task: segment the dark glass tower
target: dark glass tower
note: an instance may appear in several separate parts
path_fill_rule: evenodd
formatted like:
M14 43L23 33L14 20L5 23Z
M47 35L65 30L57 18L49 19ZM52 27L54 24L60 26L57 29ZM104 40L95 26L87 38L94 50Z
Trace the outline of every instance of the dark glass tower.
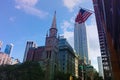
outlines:
M13 44L7 44L4 52L9 55L11 55L12 47L13 49Z
M112 69L112 75L114 80L119 80L120 78L120 1L118 0L93 0L94 6L96 17L97 23L99 27L101 24L102 26L100 27L104 30L101 30L104 32L105 36L104 38L106 39L107 50L108 52L108 57L110 60L111 65ZM100 31L98 26L98 28L99 37L100 39ZM106 65L108 63L102 63ZM102 52L101 55L103 54ZM107 69L106 66L105 68ZM101 39L99 40L101 41ZM101 44L101 42L99 43ZM105 71L104 73L106 73Z
M103 13L102 15L103 11L102 11L104 7L103 5L102 7L102 0L93 0L94 9L96 18L98 32L99 38L100 48L102 60L104 75L104 79L106 80L110 78L111 78L112 74L111 76L111 68L110 61L110 57L107 44L106 38L106 34L104 30L104 29L103 25L104 27L103 22L103 17L102 19L103 15L102 17Z

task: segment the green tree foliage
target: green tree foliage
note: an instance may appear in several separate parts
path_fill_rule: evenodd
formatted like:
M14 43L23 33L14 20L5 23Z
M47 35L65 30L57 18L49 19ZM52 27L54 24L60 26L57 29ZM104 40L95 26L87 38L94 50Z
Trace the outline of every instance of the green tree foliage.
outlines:
M55 74L55 76L54 80L70 80L71 73L70 75L70 73L66 73L59 71ZM73 77L73 80L78 80L75 76L71 76Z
M55 75L55 80L69 80L69 78L70 74L58 71Z
M103 77L99 76L99 73L96 71L94 75L94 80L103 80Z
M0 80L44 80L44 73L40 66L40 64L36 62L26 62L24 63L23 63L19 65L10 65L0 66Z

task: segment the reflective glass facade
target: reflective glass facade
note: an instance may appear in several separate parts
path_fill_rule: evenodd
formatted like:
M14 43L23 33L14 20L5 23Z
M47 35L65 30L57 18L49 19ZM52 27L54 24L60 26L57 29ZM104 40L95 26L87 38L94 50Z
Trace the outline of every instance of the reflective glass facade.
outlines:
M85 59L87 63L89 62L88 51L87 38L86 32L86 28L85 23L80 23L82 24L76 23L75 22L74 33L74 46L75 50L78 55L79 57L80 55L80 58L84 60Z

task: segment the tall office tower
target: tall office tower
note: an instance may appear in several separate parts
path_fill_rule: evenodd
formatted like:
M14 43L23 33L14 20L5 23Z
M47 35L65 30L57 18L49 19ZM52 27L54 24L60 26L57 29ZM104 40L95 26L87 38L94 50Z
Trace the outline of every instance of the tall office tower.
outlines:
M95 4L94 3L94 7L95 5L99 8L96 8L99 10L99 14L102 16L99 16L101 19L103 26L102 26L106 34L106 39L108 47L110 59L112 70L112 75L114 80L119 80L120 78L120 1L118 0L93 0L94 2L95 3L96 1L97 5ZM96 16L98 16L97 13Z
M98 64L99 76L103 77L104 80L103 68L102 63L102 58L101 57L97 57Z
M119 80L120 78L120 1L118 0L103 0L104 10L103 9L104 13L104 18L105 26L104 26L107 36L108 47L109 49L111 62L113 75L113 79L115 80Z
M1 52L2 42L2 41L0 41L0 50Z
M56 18L56 13L55 11L54 15L51 27L49 30L49 35L46 35L45 47L46 61L47 61L46 64L47 62L46 69L46 76L45 74L46 80L54 80L54 76L56 73L58 69L58 50L59 52L58 43L57 31Z
M99 38L100 48L101 54L103 67L104 75L104 79L107 80L112 77L111 67L110 60L110 56L107 43L106 38L106 33L103 26L104 26L103 20L102 16L103 18L103 14L100 14L104 12L101 10L105 7L103 6L102 5L102 0L93 0L94 9L96 18L98 33Z
M91 13L83 9L80 9L79 14L78 12L77 16L75 20L74 35L74 47L76 51L76 52L80 57L82 60L86 60L87 63L89 63L88 49L87 40L86 29L85 22L87 19L91 14Z
M75 72L76 69L76 72L78 72L78 66L75 66L75 57L76 57L73 49L69 43L67 42L66 38L60 37L59 40L59 53L58 57L59 55L58 59L59 57L60 67L60 71L64 72L65 73L69 73L73 75L73 76L77 75L78 77L78 73L76 73ZM77 64L76 63L76 65L77 65Z
M12 44L7 44L4 52L10 56L13 48L13 44L11 43Z
M29 48L33 48L31 47L36 48L37 47L36 43L35 43L32 41L27 41L26 47L25 50L23 62L27 61L26 60Z

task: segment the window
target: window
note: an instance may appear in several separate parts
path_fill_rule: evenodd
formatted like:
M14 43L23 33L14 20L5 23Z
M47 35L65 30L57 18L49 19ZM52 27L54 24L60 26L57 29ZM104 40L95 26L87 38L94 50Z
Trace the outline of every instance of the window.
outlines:
M47 59L48 57L48 50L47 52Z
M63 69L64 71L64 66Z
M64 62L63 65L65 65Z
M51 51L49 51L49 58L51 58Z

